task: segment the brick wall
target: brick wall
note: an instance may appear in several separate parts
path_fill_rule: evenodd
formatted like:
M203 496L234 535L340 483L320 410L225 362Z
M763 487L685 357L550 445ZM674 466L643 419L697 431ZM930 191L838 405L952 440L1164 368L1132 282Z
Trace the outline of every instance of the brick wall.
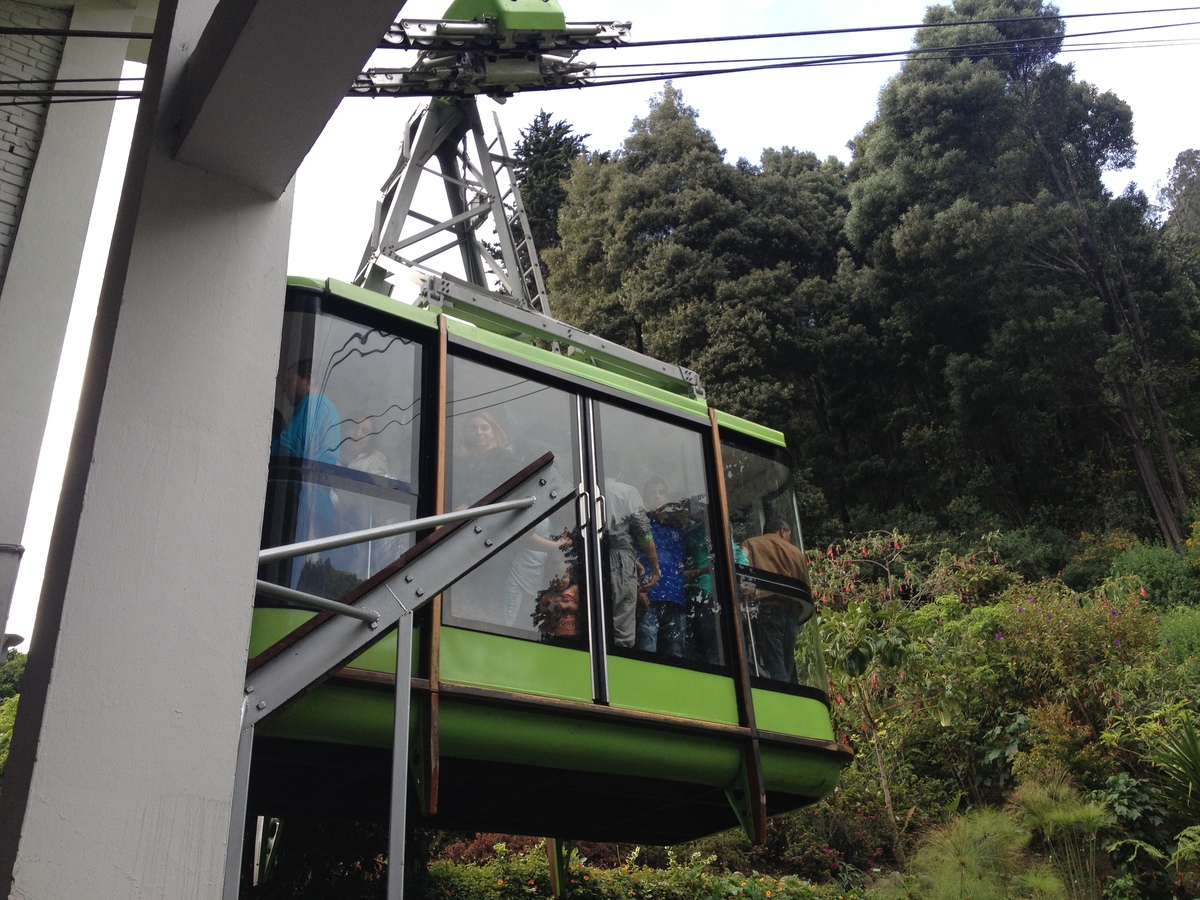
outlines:
M3 282L30 177L41 140L47 108L45 103L0 106L0 286ZM0 34L0 81L10 82L19 79L42 80L27 87L44 90L57 72L65 38ZM0 26L15 28L68 28L70 21L70 10L54 9L8 0L0 0ZM1 104L18 98L0 97ZM20 87L6 83L5 88Z

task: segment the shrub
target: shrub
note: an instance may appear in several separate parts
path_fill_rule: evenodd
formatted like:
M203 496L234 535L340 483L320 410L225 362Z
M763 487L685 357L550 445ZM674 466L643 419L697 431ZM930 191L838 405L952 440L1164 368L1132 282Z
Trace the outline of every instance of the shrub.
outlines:
M1160 631L1163 642L1163 654L1168 664L1177 666L1200 661L1200 607L1176 607L1162 613Z
M1137 543L1136 537L1128 531L1117 530L1096 534L1083 532L1076 543L1074 553L1062 572L1062 580L1076 590L1087 591L1098 585L1111 573L1113 562L1120 554Z
M1130 576L1136 578L1149 600L1162 609L1177 605L1200 605L1200 580L1195 569L1180 555L1163 546L1147 544L1137 544L1120 553L1113 561L1112 572L1115 577Z
M1015 896L1014 879L1026 868L1023 851L1029 840L1029 833L1013 817L999 810L981 807L956 818L929 833L912 859L911 869L925 888L917 895L930 900L958 900L968 896L974 900L1004 900Z

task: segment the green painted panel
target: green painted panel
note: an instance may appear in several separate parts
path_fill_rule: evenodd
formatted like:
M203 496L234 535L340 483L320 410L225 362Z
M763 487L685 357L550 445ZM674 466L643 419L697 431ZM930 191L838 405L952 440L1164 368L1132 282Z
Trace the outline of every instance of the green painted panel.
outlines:
M838 761L802 751L777 747L763 746L760 751L765 784L768 792L775 791L818 798L828 795L837 786L842 766Z
M584 651L444 626L440 633L440 664L439 677L443 681L527 694L588 702L592 699L590 663L588 654Z
M818 700L770 690L752 689L756 725L761 730L828 741L833 741L833 731L828 708Z
M494 18L501 30L539 31L562 31L565 26L565 16L559 4L553 0L455 0L444 14L443 19L461 21L482 21Z
M305 287L321 291L325 289L325 281L321 279L312 278L300 276L289 276L286 280L286 284L290 287Z
M296 703L262 726L262 734L299 739L382 747L391 746L394 716L394 696L387 691L363 689L341 684L325 684Z
M314 616L315 613L296 609L274 608L256 608L253 612L251 633L248 656L253 658Z
M741 754L736 741L663 732L657 730L455 702L443 697L440 705L439 738L442 754L461 758L541 765L568 770L634 775L726 787L735 783Z
M324 285L331 294L435 330L437 329L437 314L411 304L401 302L390 297L355 285L330 278Z
M730 430L748 436L760 439L781 447L786 447L784 435L776 430L718 410L717 415L718 426L723 430Z
M608 660L609 694L610 705L615 708L641 711L725 724L739 724L735 686L731 677L696 671L680 667L611 656Z
M253 658L311 618L315 613L301 610L280 608L259 608L254 610L248 657ZM395 674L396 646L395 632L391 632L351 662L350 667L388 674ZM414 635L413 674L416 674L417 649L420 645L419 629Z

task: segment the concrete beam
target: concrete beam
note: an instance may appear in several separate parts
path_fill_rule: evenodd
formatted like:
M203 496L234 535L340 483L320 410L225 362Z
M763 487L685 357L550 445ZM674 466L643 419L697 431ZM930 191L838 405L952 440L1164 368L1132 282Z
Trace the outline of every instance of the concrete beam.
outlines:
M188 64L177 141L178 160L256 188L273 197L281 194L403 4L400 0L220 0Z

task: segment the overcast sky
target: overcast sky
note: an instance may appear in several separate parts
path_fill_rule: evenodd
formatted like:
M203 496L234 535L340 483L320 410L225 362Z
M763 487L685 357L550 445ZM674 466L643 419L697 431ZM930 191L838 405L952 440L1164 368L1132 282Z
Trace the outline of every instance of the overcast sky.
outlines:
M742 156L756 162L763 149L787 146L849 161L847 144L874 116L880 87L898 71L899 63L871 63L684 79L675 82L731 162ZM395 163L403 127L419 101L357 98L344 102L297 175L290 272L301 276L352 278L370 229L379 188ZM1190 23L1169 29L1095 38L1099 41L1174 41L1171 45L1064 54L1082 79L1114 92L1132 106L1138 151L1137 168L1109 176L1109 187L1118 192L1134 180L1152 196L1180 150L1200 147L1194 92L1200 78L1200 7L1169 14L1067 20L1068 36L1120 28ZM741 0L736 4L715 0L560 0L569 21L629 21L634 41L917 24L929 4L915 0L844 0L836 4L811 0ZM119 104L113 143L116 153L106 166L69 336L75 343L63 356L75 364L61 372L45 446L61 452L43 456L23 540L26 548L7 630L30 636L68 439L87 338L132 122L134 105ZM541 108L570 123L593 150L616 150L661 84L642 84L522 95L502 105L481 101L485 125L497 111L510 146ZM760 42L591 51L579 58L602 65L635 62L672 63L705 58L832 55L903 51L911 47L912 31L900 30ZM1061 0L1062 14L1134 11L1153 7L1145 3ZM409 0L404 17L438 18L449 0ZM376 65L400 65L395 54L381 54Z
M849 161L848 143L875 115L879 90L900 66L895 62L818 67L682 79L675 83L732 163L742 156L757 162L763 149L787 146ZM372 219L377 191L394 164L403 126L418 102L414 100L361 98L345 102L298 174L292 272L349 278L360 259ZM734 4L709 0L561 0L569 21L630 21L632 41L652 41L724 34L752 34L915 24L922 20L928 4L917 0L846 0L837 4L810 0L743 0ZM1179 151L1200 145L1200 131L1189 95L1200 80L1200 45L1186 45L1073 53L1059 57L1076 65L1078 76L1118 95L1132 106L1139 149L1137 168L1110 176L1110 187L1119 191L1133 179L1152 196ZM502 106L486 99L479 103L487 127L497 111L510 147L541 108L570 123L594 151L618 149L635 117L644 115L660 84L638 84L517 95ZM599 64L801 55L837 55L908 50L913 32L902 30L765 41L661 48L622 48L584 52L579 58ZM1068 19L1068 35L1142 26L1200 22L1200 8L1171 14ZM1200 24L1140 33L1098 36L1096 41L1200 40ZM1058 5L1062 14L1131 11L1152 6L1144 3L1065 0ZM444 0L409 0L404 16L436 18L445 7ZM379 65L396 64L403 54L379 54Z

